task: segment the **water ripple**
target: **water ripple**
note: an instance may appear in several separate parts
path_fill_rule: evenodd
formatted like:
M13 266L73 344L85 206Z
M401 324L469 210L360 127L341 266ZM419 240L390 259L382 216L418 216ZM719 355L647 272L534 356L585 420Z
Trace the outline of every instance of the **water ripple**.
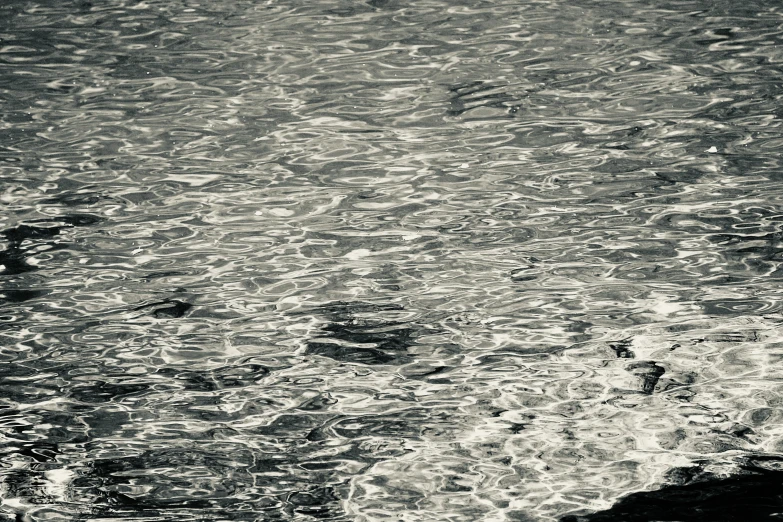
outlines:
M783 508L731 496L751 489L767 500L780 468L779 390L781 218L781 51L783 12L774 2L662 1L653 6L624 1L502 3L497 1L237 2L43 1L0 5L0 203L0 342L1 513L14 520L336 520L569 521L692 517L677 498L734 499L713 517L739 509L764 517Z

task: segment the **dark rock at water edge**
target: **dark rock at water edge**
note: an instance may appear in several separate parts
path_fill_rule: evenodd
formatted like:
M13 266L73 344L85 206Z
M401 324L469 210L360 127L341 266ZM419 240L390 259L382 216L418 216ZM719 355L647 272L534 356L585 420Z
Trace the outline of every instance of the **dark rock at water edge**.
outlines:
M633 493L623 498L610 509L586 515L571 515L561 518L560 522L745 522L783 520L783 469L775 469L783 465L783 457L758 457L741 466L741 472L728 478L701 473L701 467L676 469L670 475L673 483L655 491Z

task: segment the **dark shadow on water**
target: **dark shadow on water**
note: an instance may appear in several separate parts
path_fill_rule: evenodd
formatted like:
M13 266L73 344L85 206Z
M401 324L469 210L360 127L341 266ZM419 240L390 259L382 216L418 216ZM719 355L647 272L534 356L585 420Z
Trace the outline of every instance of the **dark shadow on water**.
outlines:
M0 303L4 302L11 303L19 303L47 295L50 291L46 290L15 289L14 289L5 289L0 292Z
M83 205L91 205L99 201L103 198L93 192L85 193L74 193L67 192L42 200L41 203L47 204L59 204L72 207ZM66 89L69 91L76 88L73 86L62 86L58 89Z
M24 245L24 241L35 242L36 247L42 242L47 243L47 240L59 235L62 226L44 227L25 225L20 225L16 227L2 231L1 235L8 241L8 245L6 249L0 253L0 262L3 266L3 270L0 274L5 275L15 275L36 270L35 266L28 264L26 258L31 254L27 253L31 250L31 245ZM50 251L62 247L62 245L50 244Z
M265 499L258 499L238 508L234 494L243 489L229 481L218 481L196 495L200 480L213 474L219 476L231 474L235 481L273 490L278 479L272 476L269 481L263 476L272 472L283 473L285 469L301 464L301 457L294 454L271 455L269 459L258 458L249 451L235 450L228 454L208 450L192 451L174 448L147 451L135 456L93 460L89 466L90 472L75 479L73 486L84 491L91 491L94 497L93 514L121 518L164 516L166 520L174 520L183 515L190 517L198 512L206 520L290 520L298 516L333 519L343 514L334 488L328 485L307 484L305 480L298 481L299 488L291 493L269 494ZM153 487L151 492L132 495L121 491L132 483L144 483ZM328 469L318 473L326 481L330 475Z
M185 390L209 392L229 388L248 386L257 384L270 373L269 368L256 364L226 366L211 370L184 370L169 368L160 368L156 374L174 379L176 383L182 386Z
M648 395L653 393L661 377L665 373L665 369L653 361L640 361L629 364L625 369L635 375L639 380L639 387L641 392Z
M180 318L184 316L188 310L192 308L192 304L178 300L167 299L160 302L153 303L144 305L134 308L134 311L149 310L149 314L159 319L166 318Z
M55 219L37 220L31 224L23 224L4 230L0 234L8 243L5 250L0 253L0 263L3 267L0 275L16 275L36 270L39 268L28 263L27 258L39 251L45 245L47 251L51 251L66 248L65 244L59 244L53 240L63 229L81 226L91 226L103 220L99 217L87 214L74 214L59 217Z
M323 335L316 340L312 340L307 343L307 354L324 356L340 361L367 364L404 364L412 360L408 353L408 348L416 344L416 339L425 329L415 324L383 319L383 312L403 310L400 305L378 305L358 302L354 303L336 302L316 308L313 313L327 317L329 322L322 329ZM361 313L372 313L376 316L372 318L357 317Z
M450 107L446 114L450 116L459 116L475 108L484 107L503 110L512 115L519 110L520 101L515 97L511 95L501 86L481 81L474 81L450 86Z
M586 515L571 515L561 518L560 522L743 522L783 520L783 468L783 457L758 457L749 460L740 467L740 473L729 477L720 477L705 473L701 467L676 469L670 475L671 484L656 491L634 493L623 498L610 509Z

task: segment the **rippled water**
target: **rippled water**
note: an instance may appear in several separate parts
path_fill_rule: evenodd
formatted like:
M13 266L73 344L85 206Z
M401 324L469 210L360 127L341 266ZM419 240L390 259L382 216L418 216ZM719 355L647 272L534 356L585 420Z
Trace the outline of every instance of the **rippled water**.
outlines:
M6 0L0 4L0 355L1 517L24 522L93 520L228 521L538 521L760 520L783 511L779 490L783 465L783 187L783 7L778 0L524 0L396 0L36 1Z

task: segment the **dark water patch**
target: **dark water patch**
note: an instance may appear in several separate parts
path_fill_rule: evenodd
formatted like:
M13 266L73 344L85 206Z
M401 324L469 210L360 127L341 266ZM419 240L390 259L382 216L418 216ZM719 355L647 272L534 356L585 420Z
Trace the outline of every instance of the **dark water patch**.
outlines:
M633 343L633 338L626 338L609 344L609 347L614 351L615 355L619 358L634 358L635 356L634 352L630 349Z
M416 344L416 338L427 330L420 325L385 319L380 314L384 312L403 311L403 306L394 304L377 304L358 302L337 302L317 307L311 313L325 316L329 322L321 327L323 335L307 342L306 353L310 355L320 355L340 361L374 365L379 364L403 364L412 360L407 352L410 347ZM364 318L369 313L376 314L374 318Z
M51 375L39 379L21 378L16 378L3 375L0 379L0 398L16 403L27 403L43 401L58 397L60 393L59 387L52 381Z
M763 340L758 331L753 330L746 332L732 332L709 334L704 335L700 340L715 343L734 343L757 342Z
M132 309L135 311L139 311L144 310L154 317L159 319L174 318L181 318L194 306L191 304L183 301L172 299L167 299L162 301L143 305Z
M27 457L38 463L44 463L56 461L58 455L62 453L57 444L55 443L43 441L34 441L17 444L13 444L6 446L4 453L15 453L22 456Z
M121 405L116 405L112 403L86 400L78 408L74 408L73 422L79 421L80 425L74 426L72 430L66 430L70 438L69 442L83 442L121 436L128 425L132 426L134 422L132 414L126 410L128 404L133 402L136 397L142 397L142 393L130 393L123 396L116 396L119 403L125 397L129 397L129 400ZM67 426L65 422L56 424ZM106 401L113 400L113 398L106 398Z
M401 311L405 309L402 305L394 304L381 304L362 302L358 301L354 302L337 301L313 308L311 312L298 312L298 314L313 313L321 314L338 319L349 319L358 314L362 314L389 311Z
M8 243L5 250L0 253L0 265L3 265L3 270L0 275L16 275L37 270L39 268L28 263L26 259L42 249L49 251L63 249L67 246L53 241L65 228L93 225L102 221L100 217L87 214L71 214L56 218L31 221L31 225L23 224L1 231L0 236L4 237Z
M738 522L776 520L783 516L783 479L782 459L777 456L750 460L741 467L741 472L730 477L721 477L705 473L701 467L678 469L672 471L669 476L673 483L655 491L634 493L625 497L608 510L586 515L573 515L560 518L560 522L706 522Z
M182 448L162 449L145 451L138 455L112 459L100 459L92 461L90 465L95 476L106 477L115 477L119 473L131 471L140 471L146 469L163 468L169 466L198 466L223 468L236 464L243 464L247 466L252 464L252 455L247 451L242 451L238 448L232 448L236 451L232 453L219 453L211 452L204 448L200 450L189 450Z
M409 379L414 379L429 380L434 377L445 373L452 369L452 367L440 365L435 366L427 365L420 365L414 364L403 367L399 371L399 373Z
M520 282L531 281L537 279L537 275L529 272L536 267L532 265L515 269L510 273L511 281L516 283Z
M243 365L231 366L215 369L209 373L222 388L231 388L247 386L253 384L257 384L263 379L271 373L268 367L258 364L245 364Z
M750 270L757 272L768 272L773 274L781 269L780 263L783 259L783 234L778 232L763 234L717 234L710 236L710 240L725 248L724 255L731 261L740 261Z
M409 362L410 358L403 355L394 355L375 348L366 348L343 346L331 343L309 342L306 352L309 355L318 355L328 357L339 361L373 365L380 364L402 364Z
M450 108L446 113L451 116L459 116L469 111L480 107L484 107L503 110L510 114L516 113L519 109L519 101L505 91L503 86L499 86L488 82L480 81L469 82L469 83L454 85L448 88L451 95L449 100Z
M91 226L100 223L105 220L102 217L89 214L69 214L46 220L54 223L61 222L69 226L77 227L84 226Z
M257 520L260 513L264 520L289 520L298 514L318 518L344 516L336 488L343 485L335 469L347 458L353 460L351 451L330 451L328 456L316 456L321 450L318 443L294 442L281 433L281 440L292 441L287 451L262 452L252 448L217 442L190 449L180 448L150 450L134 456L121 456L109 459L96 459L88 463L87 470L74 480L74 489L96 495L94 506L99 512L143 517L157 511L162 515L173 515L174 510L184 510L195 515L198 509L204 519ZM237 495L246 499L240 506L236 501ZM287 477L284 482L279 479L283 474ZM146 486L142 493L138 485Z
M52 94L70 94L77 90L81 86L74 84L64 84L59 82L57 83L50 83L46 88L46 92ZM49 200L44 202L50 202Z
M13 470L8 470L4 475L3 486L4 484L4 497L11 498L21 498L29 501L34 504L45 504L53 501L46 489L46 482L43 471ZM31 520L20 513L16 520L27 522Z
M153 501L147 500L143 500L115 491L99 491L96 499L98 502L102 501L108 506L102 510L99 503L96 515L101 512L116 515L124 515L123 519L129 515L141 515L146 517L166 515L166 511L180 509L203 509L211 507L210 502L203 500L194 500L172 501L159 500Z
M769 313L778 311L781 307L780 303L776 301L769 302L756 299L736 299L726 298L718 300L703 300L699 304L703 309L705 314L713 316L729 316L744 315L758 313Z
M48 204L57 204L67 206L88 206L101 201L102 197L93 192L79 193L70 193L67 192L42 200L41 203Z
M113 515L125 518L136 516L176 516L177 511L195 514L197 510L202 510L202 516L209 518L223 514L234 503L226 496L237 492L236 487L224 479L233 474L237 481L251 481L247 470L252 464L252 454L234 446L229 452L219 453L205 449L201 450L165 449L146 451L136 456L120 456L109 459L96 459L87 463L87 469L73 480L73 488L84 496L93 498L92 509L94 514ZM136 485L143 484L147 487L140 490ZM225 478L214 482L209 478Z
M764 234L716 234L708 236L710 240L720 246L727 247L736 247L731 249L734 253L741 255L755 254L766 260L780 260L780 255L783 250L783 243L780 242L783 238L783 233L777 232Z
M184 386L185 390L204 391L214 391L223 389L249 386L257 384L270 374L270 368L259 364L241 364L227 366L211 370L190 370L167 368L159 368L155 374L173 379L176 384Z
M682 169L673 170L661 169L655 169L655 175L662 180L671 185L682 183L688 184L697 183L705 174L697 169L691 168L684 168Z
M596 172L612 174L620 174L637 172L651 167L651 162L647 160L640 160L616 158L610 158L593 168Z
M707 37L699 40L695 40L695 43L707 46L712 45L713 43L731 40L737 37L735 32L736 28L731 28L727 27L723 28L712 29L705 32Z
M44 239L54 237L58 235L63 226L41 227L26 225L21 225L0 232L8 241L12 245L8 248L18 248L24 240Z
M330 393L326 392L327 393L322 393L306 401L298 406L297 408L305 411L324 411L338 402Z
M88 403L100 403L109 402L131 396L136 396L141 395L150 389L150 384L135 382L124 382L121 380L111 382L102 380L98 380L88 384L82 385L76 385L71 388L70 395L77 400Z
M323 327L323 331L328 332L329 337L348 343L365 344L375 344L380 349L388 351L403 351L415 343L416 330L399 322L391 321L374 321L366 322L354 320L347 323L332 323Z
M352 417L341 420L332 427L333 431L340 436L352 439L359 439L370 436L389 438L393 439L397 437L415 439L427 432L449 431L457 428L450 420L450 415L445 412L438 412L422 409L408 409L393 415L369 415L358 417Z
M368 0L367 4L377 9L388 9L397 8L394 6L398 6L398 0Z
M155 520L169 520L173 518L188 517L184 520L198 520L187 515L195 510L202 511L207 516L221 516L213 510L213 504L207 500L191 499L176 501L143 499L116 491L95 488L90 514L101 518L108 517L120 519L132 519L138 517Z
M350 7L327 9L324 14L340 17L351 17L372 11L363 6L352 6Z
M0 253L0 265L4 266L0 275L16 275L37 270L38 266L30 265L26 258L33 254L28 252L35 247L39 247L42 239L49 239L58 235L63 227L39 227L27 225L21 225L0 232L8 241L6 249ZM65 247L49 242L44 242L49 251ZM37 240L37 244L22 245L27 239L30 243Z
M306 353L310 355L320 355L344 362L352 362L364 364L404 364L412 360L407 351L412 346L416 343L416 338L421 330L415 327L399 327L401 323L377 321L370 324L357 322L341 323L332 323L322 328L326 335L318 341L308 341Z
M16 378L21 380L27 379L38 374L41 370L34 364L23 364L11 362L4 362L0 367L0 378L5 379L12 379Z
M686 388L698 381L698 374L694 372L684 372L676 375L669 375L666 377L662 377L657 384L657 391L663 392L679 388Z
M0 301L4 301L10 303L20 303L45 296L51 291L45 290L17 289L0 289Z
M293 512L318 519L323 519L332 517L343 511L337 507L339 499L332 487L316 487L307 491L301 492L297 492L291 495L288 500L294 507Z
M185 272L177 271L164 271L162 272L153 272L146 275L139 280L145 283L148 283L154 280L167 277L180 276L184 276L189 275Z
M639 385L641 393L652 394L661 377L665 372L664 368L652 361L639 361L629 364L626 368L627 371L638 377L640 381Z

